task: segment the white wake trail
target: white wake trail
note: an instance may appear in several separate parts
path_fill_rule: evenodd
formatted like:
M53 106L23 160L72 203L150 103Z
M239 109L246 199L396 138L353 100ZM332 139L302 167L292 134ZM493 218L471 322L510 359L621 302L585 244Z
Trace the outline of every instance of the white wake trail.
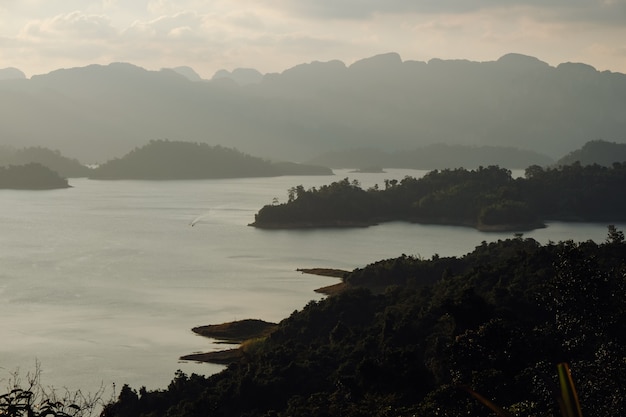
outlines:
M194 226L202 219L208 216L209 214L209 212L207 212L197 217L191 222L190 221L190 226Z

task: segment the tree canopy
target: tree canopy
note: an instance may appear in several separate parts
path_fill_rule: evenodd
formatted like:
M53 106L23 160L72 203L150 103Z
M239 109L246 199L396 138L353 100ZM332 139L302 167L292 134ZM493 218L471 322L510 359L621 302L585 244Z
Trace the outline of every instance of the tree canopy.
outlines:
M559 409L552 394L556 384L556 363L570 363L585 415L605 416L620 415L626 408L626 372L622 363L626 353L626 341L622 326L626 319L626 248L622 234L613 227L606 242L564 242L542 245L531 239L517 238L482 244L463 257L422 259L406 255L377 262L346 275L349 290L320 301L312 301L282 321L270 336L246 343L242 358L218 374L208 377L178 373L166 390L148 391L124 386L118 400L106 406L105 416L332 416L407 416L411 415L486 416L491 412L460 388L470 387L516 415L552 416Z
M213 146L203 143L162 140L153 140L144 146L133 150L121 158L112 159L93 170L90 177L96 179L130 179L153 180L201 179L216 178L265 177L293 174L326 175L333 173L329 169L288 163L276 164L266 160L248 155L235 149L228 148L217 145Z
M414 222L465 225L487 230L528 230L542 226L545 220L603 221L614 222L626 219L626 196L622 191L626 186L626 164L616 163L611 167L576 164L554 168L544 168L535 165L527 168L525 178L512 178L511 171L496 166L480 167L475 170L457 169L435 170L418 179L408 176L401 180L386 180L383 188L376 186L364 191L357 183L347 178L329 185L305 190L301 185L290 189L287 203L267 205L256 214L253 226L272 228L347 226L372 225L382 221L399 220Z
M13 165L6 167L0 167L0 189L16 189L39 190L65 188L69 187L68 181L52 170L38 163L31 163L23 165Z

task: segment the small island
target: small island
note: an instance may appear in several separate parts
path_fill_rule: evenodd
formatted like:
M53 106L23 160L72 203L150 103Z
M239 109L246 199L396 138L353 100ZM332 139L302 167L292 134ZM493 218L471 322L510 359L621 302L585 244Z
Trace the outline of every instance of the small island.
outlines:
M306 189L302 185L288 189L288 202L281 204L265 205L255 216L254 227L274 229L369 226L388 221L403 221L427 224L442 224L472 227L482 231L525 231L545 227L546 220L619 222L626 219L626 197L622 190L626 189L626 163L615 162L612 167L576 164L545 169L536 165L526 168L525 178L513 178L510 170L495 166L481 167L475 170L458 169L434 170L419 179L408 176L401 180L386 180L382 189L377 185L366 190L362 189L358 181L346 179L316 188Z
M121 158L116 158L105 163L92 170L90 174L90 179L107 180L119 180L123 179L140 180L179 180L202 179L241 178L250 177L270 177L286 175L333 175L331 168L285 162L271 162L267 160L245 154L237 150L220 146L211 146L205 143L199 143L163 140L153 140L143 147L135 149Z
M0 167L0 189L35 190L45 190L70 188L67 179L63 178L56 172L38 163L30 163L23 165L13 165L6 167Z

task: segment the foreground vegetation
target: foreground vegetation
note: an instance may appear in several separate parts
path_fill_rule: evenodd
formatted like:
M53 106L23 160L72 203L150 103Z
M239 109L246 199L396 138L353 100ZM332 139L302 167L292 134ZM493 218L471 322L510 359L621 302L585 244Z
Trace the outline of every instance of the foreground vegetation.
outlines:
M44 386L41 381L41 370L38 363L34 370L24 375L20 375L19 371L15 371L9 374L8 379L0 378L1 383L7 383L3 387L6 391L0 395L0 416L5 417L90 417L96 414L105 402L103 398L104 390L102 386L97 392L90 394L84 394L80 391L58 390Z
M283 321L269 336L247 342L240 359L218 374L207 377L178 373L166 390L150 391L123 386L118 399L104 409L105 416L332 416L487 416L491 411L467 393L476 391L516 416L553 416L559 413L552 391L558 387L557 363L570 363L585 415L604 416L622 415L626 407L626 334L622 331L626 318L626 245L623 233L610 226L606 242L565 242L542 245L531 239L518 238L482 244L466 256L425 259L403 255L397 258L382 260L345 275L346 291L320 301L313 301Z
M503 230L522 231L542 227L544 220L590 221L614 222L626 219L626 163L615 163L611 168L598 165L583 166L578 164L545 169L537 165L527 168L525 178L512 178L511 171L495 166L473 170L460 169L432 171L421 178L406 177L400 181L386 180L383 190L376 186L364 191L358 182L345 179L326 186L306 190L301 186L290 188L287 203L267 205L256 214L253 226L265 228L342 227L365 226L392 220L472 226L484 230Z

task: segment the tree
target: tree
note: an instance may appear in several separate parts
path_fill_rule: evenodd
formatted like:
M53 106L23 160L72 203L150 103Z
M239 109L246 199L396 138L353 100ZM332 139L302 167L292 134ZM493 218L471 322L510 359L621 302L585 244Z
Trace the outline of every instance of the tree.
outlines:
M616 228L615 225L609 225L608 228L608 232L607 243L616 244L620 244L624 242L625 236L624 238L624 233Z
M94 394L83 394L80 390L73 392L67 390L59 392L52 388L45 388L41 383L41 370L37 362L34 373L27 373L23 381L18 371L12 372L7 382L6 393L0 396L0 416L5 417L90 417L104 404L102 397L104 393L103 386Z

